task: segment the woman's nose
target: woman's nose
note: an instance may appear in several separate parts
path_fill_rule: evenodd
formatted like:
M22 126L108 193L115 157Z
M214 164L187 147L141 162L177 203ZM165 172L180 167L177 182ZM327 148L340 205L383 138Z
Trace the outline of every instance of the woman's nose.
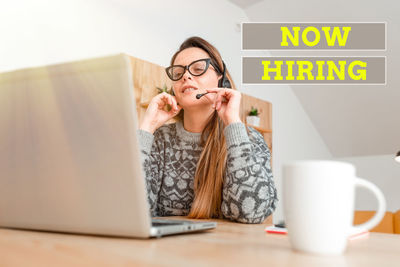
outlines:
M185 70L185 72L182 78L183 78L184 81L188 79L192 79L192 75L190 74L188 70Z

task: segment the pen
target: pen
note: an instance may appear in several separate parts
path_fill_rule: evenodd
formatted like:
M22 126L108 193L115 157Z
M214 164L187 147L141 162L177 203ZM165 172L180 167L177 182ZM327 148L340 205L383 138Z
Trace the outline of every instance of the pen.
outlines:
M283 222L273 225L278 228L286 228L286 226L284 222Z

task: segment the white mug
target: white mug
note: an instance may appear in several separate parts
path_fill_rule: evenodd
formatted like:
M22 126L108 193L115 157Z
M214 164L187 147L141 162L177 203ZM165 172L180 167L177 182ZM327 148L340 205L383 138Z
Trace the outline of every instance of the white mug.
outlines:
M355 186L364 187L372 191L376 197L379 205L378 210L373 218L363 224L356 226L364 229L369 230L378 224L385 214L386 204L383 194L375 185L365 180L355 176L355 167L351 164L343 162L333 161L297 161L283 166L283 196L284 214L291 244L294 250L319 254L340 254L345 251L349 234L353 225L353 221L355 194Z

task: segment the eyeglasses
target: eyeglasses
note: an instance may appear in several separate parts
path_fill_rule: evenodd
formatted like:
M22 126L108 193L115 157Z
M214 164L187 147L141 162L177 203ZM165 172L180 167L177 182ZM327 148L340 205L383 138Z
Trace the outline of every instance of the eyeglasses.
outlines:
M187 66L179 65L173 65L166 68L166 72L169 78L174 81L177 81L181 79L186 71L187 70L191 75L196 76L200 76L204 74L208 69L211 63L215 70L219 69L212 63L211 58L207 58L205 59L201 59L194 61L188 65Z

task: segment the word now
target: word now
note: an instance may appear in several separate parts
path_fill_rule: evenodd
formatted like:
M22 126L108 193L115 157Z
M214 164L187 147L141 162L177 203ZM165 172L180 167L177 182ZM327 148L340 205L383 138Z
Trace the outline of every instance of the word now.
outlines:
M326 42L328 46L334 46L337 39L339 46L345 46L348 38L351 27L333 27L333 31L331 31L331 27L323 27L321 28L325 35ZM320 30L312 26L308 26L302 30L301 37L302 42L307 46L312 47L318 44L321 39L321 35ZM288 38L293 46L299 46L299 40L301 27L291 27L291 30L287 27L281 27L282 38L281 45L283 47L289 46ZM314 39L309 38L309 33L314 33Z

